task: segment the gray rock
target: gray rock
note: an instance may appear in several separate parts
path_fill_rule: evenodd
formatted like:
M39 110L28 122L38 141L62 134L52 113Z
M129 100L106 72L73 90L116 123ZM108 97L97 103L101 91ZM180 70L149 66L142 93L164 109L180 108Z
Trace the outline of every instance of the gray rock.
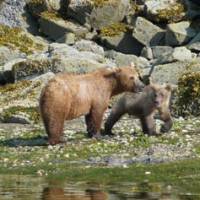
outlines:
M155 22L177 22L181 20L186 15L183 3L178 0L147 0L149 1L145 1L145 11L147 18Z
M10 27L14 27L18 26L19 27L23 27L25 22L22 16L22 15L24 12L24 7L26 3L26 1L24 0L17 1L9 0L5 0L7 1L3 1L0 6L0 24L2 24L6 25Z
M130 33L126 33L122 32L118 34L115 35L117 36L108 37L110 36L101 36L100 34L99 40L98 42L102 45L109 49L111 49L127 54L131 54L140 55L141 51L143 47L144 46L140 43L135 39L134 39Z
M197 33L197 31L195 29L191 28L191 22L187 21L182 21L182 22L170 24L167 27L166 35L165 38L165 42L167 46L176 46L183 45L189 42Z
M73 45L75 43L76 37L74 33L68 32L70 33L65 33L62 37L55 41L58 43L65 43L69 45Z
M2 66L0 68L0 84L11 83L13 83L15 80L13 76L12 70L13 66L14 65L19 62L21 62L25 61L25 59L19 58L15 59L12 59L14 60L8 62Z
M200 51L200 40L199 42L195 42L187 46L187 48L196 53L199 53Z
M1 46L0 49L0 65L2 65L9 61L13 60L14 59L21 58L25 58L26 56L26 54L21 52L20 51L11 49L5 46Z
M90 18L90 23L92 27L96 29L100 29L103 27L116 23L121 22L125 16L128 11L129 5L129 0L110 0L107 2L103 3L103 5L97 6L94 7L91 13Z
M151 47L144 47L141 52L141 56L146 58L150 60L153 59L153 53Z
M167 64L159 65L155 66L152 76L153 82L161 83L162 84L167 82L176 85L178 81L178 78L189 69L191 71L199 71L200 69L199 63L200 61L199 59L192 59L194 60L186 61L179 61Z
M196 53L200 52L200 33L198 33L189 43L187 46L187 48L191 50L191 51L198 52Z
M88 72L94 70L98 68L105 67L105 66L109 67L115 66L115 63L114 63L110 60L106 58L102 55L93 53L94 52L86 51L79 51L76 49L70 46L64 44L60 44L54 43L50 45L49 50L49 54L51 58L54 62L54 65L57 70L58 68L62 69L62 71L79 73L83 73Z
M152 46L154 47L150 47L152 48L153 58L156 59L160 58L162 56L171 54L173 52L173 48L169 46Z
M52 60L46 58L42 59L39 56L38 58L32 59L27 59L20 62L16 63L12 66L12 76L15 81L21 80L24 79L31 79L37 76L49 72L47 71L59 72L59 69L57 69Z
M142 69L148 67L150 65L148 60L142 57L138 57L134 55L126 54L121 53L111 50L112 51L107 51L106 53L106 57L107 57L114 60L116 62L117 66L127 66L131 64L132 63L134 63L137 67Z
M134 29L133 30L132 36L136 39L142 44L146 46L152 46L161 45L164 37L165 35L165 31L152 23L144 18L142 17L137 17L137 18L134 24L133 25Z
M57 40L65 36L66 33L74 33L76 37L84 37L84 36L88 31L87 29L81 26L76 23L69 21L63 20L62 18L50 19L52 18L41 17L39 21L40 27L40 31L54 40Z
M73 47L80 51L89 51L94 53L97 54L104 56L104 51L103 47L100 46L95 43L95 42L87 40L79 40L81 41L77 41L74 45Z
M153 62L156 62L156 65L160 64L164 64L173 62L178 61L189 61L193 59L194 57L195 59L195 54L191 53L192 52L185 47L177 47L173 49L173 51L166 52L165 54L161 55L159 56L161 57L157 57L156 61Z
M190 50L189 50L185 47L176 47L174 50L173 54L172 55L174 60L181 61L191 60L193 57L193 56Z
M67 14L69 16L73 18L79 22L80 24L85 25L92 27L96 29L99 29L104 26L108 26L108 25L122 21L126 14L129 7L129 1L127 0L110 0L106 1L99 5L100 4L95 4L95 2L90 0L71 0L68 7Z
M21 112L19 115L13 115L5 119L2 118L1 121L4 123L9 123L24 124L31 124L31 123L30 119L26 116L23 116Z

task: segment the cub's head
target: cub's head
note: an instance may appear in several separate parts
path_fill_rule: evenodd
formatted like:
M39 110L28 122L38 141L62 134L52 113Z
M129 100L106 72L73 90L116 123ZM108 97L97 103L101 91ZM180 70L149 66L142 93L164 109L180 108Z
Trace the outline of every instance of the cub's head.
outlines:
M172 86L168 84L164 85L162 85L152 84L148 86L152 89L151 96L153 103L157 109L158 108L165 106L168 107L169 105L172 89Z
M114 70L110 75L112 74L117 85L117 89L116 93L124 92L125 91L129 91L136 92L141 91L144 87L144 85L142 81L139 73L137 70L134 66L130 66L126 67L121 67L114 69Z

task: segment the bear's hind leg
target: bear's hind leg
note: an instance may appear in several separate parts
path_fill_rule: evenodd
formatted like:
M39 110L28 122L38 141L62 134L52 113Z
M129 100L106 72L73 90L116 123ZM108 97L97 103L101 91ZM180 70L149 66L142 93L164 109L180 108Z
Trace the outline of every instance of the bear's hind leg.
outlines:
M92 111L88 114L85 116L85 119L87 127L88 136L91 137L100 138L101 136L100 132L102 120L105 109L102 109L101 111L97 109L92 109Z
M59 143L62 143L62 138L61 138L63 134L63 130L65 118L64 112L63 114L59 113L60 114L55 113L53 117L50 116L47 123L44 122L47 134L48 134L48 143L51 145L55 145Z

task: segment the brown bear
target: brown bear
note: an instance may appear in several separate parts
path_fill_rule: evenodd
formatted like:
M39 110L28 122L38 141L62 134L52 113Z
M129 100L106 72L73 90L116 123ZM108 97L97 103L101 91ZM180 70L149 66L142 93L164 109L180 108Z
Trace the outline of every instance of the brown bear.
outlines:
M125 91L131 91L133 92L144 87L143 83L141 82L139 74L137 70L132 66L126 66L128 67L112 68L104 68L85 74L79 75L64 73L57 74L54 78L50 80L44 88L41 94L40 99L40 109L45 128L48 135L48 140L49 144L54 145L61 142L61 136L63 135L63 131L64 121L73 119L85 114L85 119L87 127L87 130L89 137L100 137L100 131L103 115L108 105L111 96L116 95Z
M135 116L140 119L142 129L144 133L149 135L153 135L157 134L156 131L154 119L154 115L158 109L160 115L160 119L165 122L161 127L161 132L166 132L170 130L172 126L172 118L170 112L169 105L171 94L172 89L170 85L165 85L149 84L151 85L145 86L144 90L140 93L125 93L114 105L109 116L105 123L105 134L109 135L113 135L111 130L114 125L120 118L120 117L126 113Z

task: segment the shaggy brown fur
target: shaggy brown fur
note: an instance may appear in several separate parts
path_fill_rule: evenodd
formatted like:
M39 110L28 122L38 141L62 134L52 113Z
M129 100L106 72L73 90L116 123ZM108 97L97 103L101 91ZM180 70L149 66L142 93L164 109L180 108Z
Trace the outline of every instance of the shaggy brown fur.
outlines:
M133 115L140 119L143 132L146 134L153 135L157 134L155 126L154 117L157 109L160 115L160 119L165 122L161 127L161 132L166 132L170 130L172 126L172 120L169 108L169 104L171 95L171 85L162 86L154 84L152 84L145 87L142 93L135 94L133 93L127 93L123 95L113 107L111 112L105 124L105 134L112 135L111 129L114 125L120 118L120 117L126 113Z
M122 67L113 69L105 68L87 74L81 75L71 75L66 73L58 74L51 80L48 83L41 93L40 102L40 106L41 114L48 136L48 140L49 144L54 145L61 142L61 137L63 133L64 120L70 120L78 117L84 114L86 122L88 134L91 137L98 137L100 134L100 129L103 116L104 112L108 105L109 100L112 96L120 93L126 91L132 91L143 88L143 83L138 79L140 78L138 73L134 67Z

